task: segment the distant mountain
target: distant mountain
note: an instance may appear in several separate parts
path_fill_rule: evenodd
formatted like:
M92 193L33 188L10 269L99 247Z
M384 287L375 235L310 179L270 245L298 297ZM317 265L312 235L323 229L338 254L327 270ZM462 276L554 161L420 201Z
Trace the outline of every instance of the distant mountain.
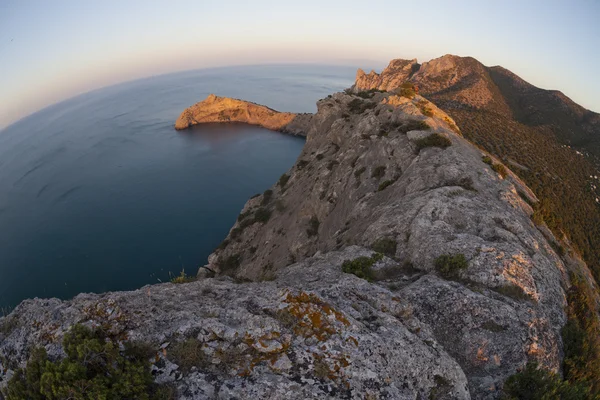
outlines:
M559 91L539 89L501 66L488 67L471 57L445 56L420 64L415 60L393 60L380 74L358 70L353 91L358 92L372 89L393 90L408 81L416 85L420 93L451 115L467 138L503 160L533 189L541 200L539 213L556 233L566 233L593 269L596 279L600 279L600 221L598 168L600 156L600 115L580 106Z

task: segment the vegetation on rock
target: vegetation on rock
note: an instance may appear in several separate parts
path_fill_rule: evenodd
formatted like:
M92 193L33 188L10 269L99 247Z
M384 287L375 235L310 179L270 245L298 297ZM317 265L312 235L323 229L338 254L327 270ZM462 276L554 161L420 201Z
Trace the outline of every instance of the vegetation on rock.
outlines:
M374 281L375 275L372 267L376 262L381 260L383 256L381 253L375 253L370 257L362 256L364 257L359 257L353 260L347 260L343 262L342 267L342 272L353 274L360 278L364 279L370 282Z
M446 148L451 146L452 142L446 137L436 133L435 133L423 138L415 140L415 144L417 147L417 152L427 147L433 147Z
M464 255L465 254L456 254L454 255L442 255L436 258L434 262L435 267L438 272L443 278L453 280L459 278L460 272L468 267L468 263Z
M44 348L33 349L25 370L18 370L9 382L6 391L6 400L46 400L73 399L77 400L108 399L152 399L159 398L160 393L154 385L150 371L149 354L145 351L137 351L135 347L129 346L120 351L118 342L100 330L93 331L81 325L74 325L64 337L63 346L66 356L62 361L49 361Z

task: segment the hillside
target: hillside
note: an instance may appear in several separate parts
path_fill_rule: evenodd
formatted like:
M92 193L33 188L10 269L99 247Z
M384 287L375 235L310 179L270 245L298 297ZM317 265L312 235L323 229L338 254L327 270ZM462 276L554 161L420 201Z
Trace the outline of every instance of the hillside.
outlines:
M375 88L390 90L394 88L384 82L410 81L417 85L420 93L435 103L455 120L466 138L497 157L512 168L515 173L525 181L541 200L536 211L559 237L564 232L591 268L596 278L600 279L600 209L598 201L600 197L598 163L600 152L600 115L584 109L559 92L536 88L502 67L487 67L473 58L447 55L419 65L415 60L393 60L381 74L371 73L369 80L363 77L363 72L359 69L354 90L358 92ZM404 73L398 75L398 64L406 64Z
M580 296L573 300L575 277L583 274L586 266L568 255L544 225L533 221L536 196L508 167L467 141L451 117L424 97L408 93L370 91L357 94L339 92L317 102L317 114L305 117L307 142L295 165L268 190L248 201L227 237L199 272L199 281L183 276L170 283L148 286L136 291L80 295L69 301L35 299L25 301L0 322L0 385L12 400L31 390L85 391L108 390L125 397L144 392L156 398L204 399L213 398L289 398L498 399L504 391L515 394L530 376L520 370L537 362L547 380L546 390L576 391L583 376L568 383L546 371L583 373L579 365L571 365L573 341L588 341L579 330L576 310L590 308ZM99 378L90 386L81 369ZM595 318L589 317L586 326L596 330ZM569 326L569 336L563 336L563 326ZM45 353L33 350L43 345Z

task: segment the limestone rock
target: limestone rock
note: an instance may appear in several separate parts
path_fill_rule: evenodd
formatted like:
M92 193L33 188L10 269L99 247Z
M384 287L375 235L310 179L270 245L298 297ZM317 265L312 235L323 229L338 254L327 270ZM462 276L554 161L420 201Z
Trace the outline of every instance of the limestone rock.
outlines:
M298 114L283 112L279 112L264 106L241 100L223 97L219 97L211 93L206 99L184 110L175 123L175 129L181 130L200 123L223 122L241 122L264 127L268 129L299 135L304 135L305 124L310 120L310 115L306 114Z

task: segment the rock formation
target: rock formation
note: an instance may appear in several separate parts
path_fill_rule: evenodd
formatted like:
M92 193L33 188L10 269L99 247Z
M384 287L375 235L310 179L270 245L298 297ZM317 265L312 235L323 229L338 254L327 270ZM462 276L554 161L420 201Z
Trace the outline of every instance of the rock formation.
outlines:
M508 168L463 138L452 118L422 96L404 97L392 92L346 93L342 91L319 101L317 114L299 117L242 101L212 96L185 111L176 124L177 129L204 122L233 121L247 122L279 130L307 133L306 145L294 166L263 194L248 201L226 239L210 257L207 267L218 276L180 285L170 283L148 286L136 291L77 296L72 301L29 299L0 321L0 386L25 361L33 346L44 345L53 359L64 355L59 341L73 323L107 327L127 340L143 341L154 346L153 370L156 382L174 384L181 399L228 398L376 398L499 399L504 380L531 360L559 372L563 346L559 331L565 323L567 271L563 261L552 248L553 234L537 228L530 218L536 197ZM186 339L197 342L201 352L197 365L187 371L179 367L171 349ZM416 72L410 63L393 63L403 76ZM379 85L396 85L394 79L382 80ZM359 73L359 81L375 78Z
M303 136L305 135L305 128L310 119L310 114L298 114L283 112L279 112L264 106L241 100L217 96L210 94L206 99L184 110L175 123L175 129L180 130L185 129L193 125L204 123L225 122L238 122L261 126L268 129Z

